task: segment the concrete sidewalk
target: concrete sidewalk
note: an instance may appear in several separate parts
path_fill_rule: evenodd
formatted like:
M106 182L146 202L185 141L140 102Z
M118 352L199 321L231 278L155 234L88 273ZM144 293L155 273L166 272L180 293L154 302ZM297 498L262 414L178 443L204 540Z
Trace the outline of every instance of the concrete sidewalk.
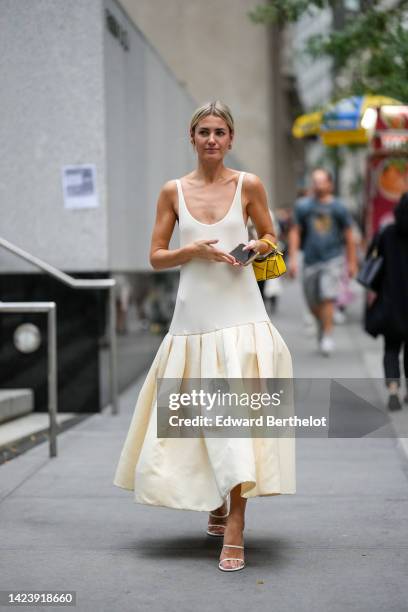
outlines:
M59 458L50 460L45 443L0 467L1 491L1 589L76 590L78 611L128 612L154 610L214 612L214 610L243 611L249 607L284 612L296 609L300 611L406 611L408 598L408 502L407 459L396 439L381 438L347 439L297 439L297 494L249 500L246 523L246 570L235 573L221 573L217 568L221 542L205 535L207 514L134 504L131 492L112 486L114 472L143 377L121 396L121 415L112 418L108 409L59 436ZM297 377L356 377L381 376L380 344L364 336L357 321L359 305L352 307L352 322L336 329L338 352L327 360L315 352L315 340L303 332L303 304L298 284L286 285L278 314L272 320L291 348Z

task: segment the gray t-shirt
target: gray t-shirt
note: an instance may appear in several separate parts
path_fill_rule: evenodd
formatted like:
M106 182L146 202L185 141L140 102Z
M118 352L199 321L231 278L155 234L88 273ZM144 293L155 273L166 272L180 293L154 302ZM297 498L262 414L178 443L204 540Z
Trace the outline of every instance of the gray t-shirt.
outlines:
M295 205L294 214L295 222L301 226L302 230L302 247L304 254L304 265L311 265L318 262L327 261L342 254L344 245L344 240L343 233L345 228L352 226L352 218L349 211L339 199L335 198L329 203L325 203L319 202L315 197L304 197L296 201Z

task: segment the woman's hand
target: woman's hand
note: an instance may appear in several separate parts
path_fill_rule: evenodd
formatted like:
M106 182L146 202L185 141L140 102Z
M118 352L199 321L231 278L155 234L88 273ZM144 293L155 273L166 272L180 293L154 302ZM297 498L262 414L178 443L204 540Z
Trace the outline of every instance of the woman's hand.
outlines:
M253 250L257 252L262 254L261 248L262 249L264 245L265 247L265 243L259 241L254 239L253 239L248 242L243 244L245 244L245 245L242 249L242 251L246 251ZM241 262L237 260L237 264L241 266L245 265Z
M245 245L242 250L244 251L253 250L259 252L258 243L258 241L254 239L253 239L248 242Z
M201 259L208 260L216 262L223 262L228 263L232 265L239 265L235 257L231 255L225 251L212 246L212 244L218 242L220 239L215 239L207 240L197 240L192 243L191 247L193 256Z

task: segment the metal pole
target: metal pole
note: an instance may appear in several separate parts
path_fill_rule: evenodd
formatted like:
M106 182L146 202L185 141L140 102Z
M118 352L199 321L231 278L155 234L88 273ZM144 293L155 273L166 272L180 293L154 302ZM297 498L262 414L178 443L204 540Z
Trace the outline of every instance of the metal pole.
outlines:
M110 382L110 391L112 407L112 414L118 414L119 410L118 395L117 366L117 348L116 325L115 290L116 280L111 278L101 279L77 279L65 273L46 262L6 240L0 237L0 247L4 248L19 257L31 263L35 266L43 270L66 285L78 289L109 289L109 343L110 347L109 356ZM39 310L28 310L27 312L39 312ZM21 309L14 312L23 312ZM12 311L7 308L5 311ZM52 332L49 335L51 338Z
M54 302L47 315L48 330L48 393L49 415L49 456L53 458L57 456L57 376L57 357L56 334L56 304Z
M117 381L117 354L116 319L115 286L111 286L108 291L109 293L109 359L110 379L112 415L117 415L119 412L118 396Z
M47 368L49 427L49 457L57 457L57 356L56 333L56 310L57 306L55 302L4 302L0 301L0 312L19 313L38 313L42 312L47 314L47 333L48 337L47 348Z

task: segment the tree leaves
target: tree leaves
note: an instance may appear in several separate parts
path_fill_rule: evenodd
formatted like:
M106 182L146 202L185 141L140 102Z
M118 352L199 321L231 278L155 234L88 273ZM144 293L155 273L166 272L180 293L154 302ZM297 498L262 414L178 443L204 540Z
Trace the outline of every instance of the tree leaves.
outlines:
M341 26L326 34L313 35L307 39L304 51L312 58L329 57L333 60L335 76L335 97L375 93L389 96L408 102L408 0L401 0L391 7L385 8L383 3L376 0L360 0L360 10L351 11L343 9L343 3L336 0L327 1L319 0L308 2L301 0L272 0L266 5L259 6L247 14L254 23L283 25L297 22L304 15L328 8L341 13Z

